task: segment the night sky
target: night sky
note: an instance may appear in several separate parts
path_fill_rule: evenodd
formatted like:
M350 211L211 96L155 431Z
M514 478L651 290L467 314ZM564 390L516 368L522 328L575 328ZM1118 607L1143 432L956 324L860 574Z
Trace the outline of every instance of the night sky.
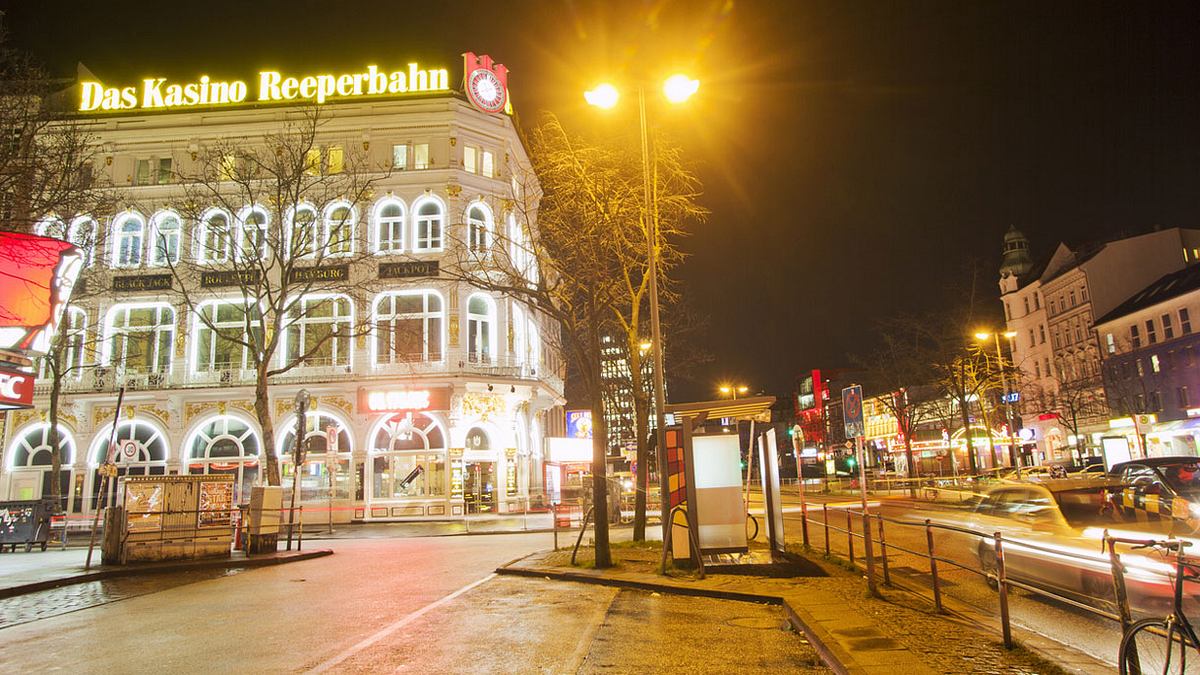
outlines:
M893 313L935 310L974 260L986 270L987 290L993 291L1002 233L1013 223L1031 237L1035 255L1044 255L1059 239L1073 242L1196 223L1200 195L1200 3L1012 2L602 2L376 3L334 2L65 3L4 1L11 43L30 51L55 74L72 77L77 60L113 85L143 76L251 78L263 66L299 72L356 71L368 63L445 65L457 78L463 50L490 54L510 68L509 87L525 124L548 108L577 129L632 134L636 111L628 107L605 118L583 105L581 93L600 79L649 80L683 69L702 81L700 92L685 109L652 109L651 114L695 159L712 215L683 246L692 255L679 272L684 290L711 316L707 345L717 359L695 382L672 382L673 400L709 398L719 380L733 380L770 393L786 393L800 369L846 365L849 354L870 348L874 320Z

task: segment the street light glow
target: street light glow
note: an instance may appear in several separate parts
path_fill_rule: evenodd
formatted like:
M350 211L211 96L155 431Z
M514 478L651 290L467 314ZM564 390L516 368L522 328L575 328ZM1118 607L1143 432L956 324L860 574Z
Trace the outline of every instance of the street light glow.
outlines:
M974 337L978 340L986 340L991 337L991 333L987 332L975 332Z
M683 74L675 74L670 77L664 82L663 89L664 94L669 101L676 104L685 102L689 98L698 91L699 84L698 80L692 79Z
M639 344L639 349L642 351L648 351L653 345L653 343L649 341L644 341Z
M602 83L593 89L584 93L585 100L590 105L604 109L610 109L616 106L619 100L619 92L613 85L606 83Z

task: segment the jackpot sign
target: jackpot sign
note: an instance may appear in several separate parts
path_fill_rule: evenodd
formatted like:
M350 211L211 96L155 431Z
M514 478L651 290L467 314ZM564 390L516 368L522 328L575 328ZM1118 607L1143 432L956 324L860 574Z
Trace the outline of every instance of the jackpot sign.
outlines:
M450 90L449 74L447 68L425 68L415 61L400 69L386 71L373 64L353 73L290 74L274 70L261 70L253 80L215 80L204 74L193 81L172 81L162 77L145 77L136 85L110 87L98 81L82 81L78 111L83 112L120 112L176 110L217 106L262 103L324 103L333 100L443 92ZM484 112L497 113L508 109L507 67L493 63L490 57L466 52L464 56L464 89L471 103Z

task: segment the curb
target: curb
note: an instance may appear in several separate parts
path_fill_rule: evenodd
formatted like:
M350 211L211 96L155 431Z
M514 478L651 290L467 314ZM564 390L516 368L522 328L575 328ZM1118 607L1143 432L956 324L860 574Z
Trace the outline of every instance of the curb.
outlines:
M691 588L647 582L599 577L579 573L511 567L529 556L524 556L494 570L499 575L504 575L584 583L596 585L644 590L668 594L767 604L782 606L795 627L802 632L826 665L839 675L848 675L851 671L846 664L854 662L852 657L838 646L823 630L814 627L817 623L803 610L797 610L780 596L713 589Z
M148 574L157 574L212 569L256 568L273 566L313 559L334 554L331 549L317 549L312 551L300 552L290 555L240 559L222 559L207 561L159 564L151 566L101 570L36 582L0 588L0 599L5 599L39 591L94 581Z

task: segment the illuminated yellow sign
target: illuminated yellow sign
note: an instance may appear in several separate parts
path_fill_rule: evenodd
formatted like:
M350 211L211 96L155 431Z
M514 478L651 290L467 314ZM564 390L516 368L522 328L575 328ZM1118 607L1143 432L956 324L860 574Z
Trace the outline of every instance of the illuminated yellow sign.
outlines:
M265 103L284 102L310 102L321 104L332 99L445 91L449 89L449 78L447 69L421 69L416 62L408 64L407 69L388 72L369 64L363 72L337 75L327 74L292 77L276 71L262 71L258 73L256 101ZM246 103L250 90L245 80L213 81L206 75L194 82L170 83L164 78L145 78L140 86L108 87L93 81L82 81L79 112L105 111L161 110Z

